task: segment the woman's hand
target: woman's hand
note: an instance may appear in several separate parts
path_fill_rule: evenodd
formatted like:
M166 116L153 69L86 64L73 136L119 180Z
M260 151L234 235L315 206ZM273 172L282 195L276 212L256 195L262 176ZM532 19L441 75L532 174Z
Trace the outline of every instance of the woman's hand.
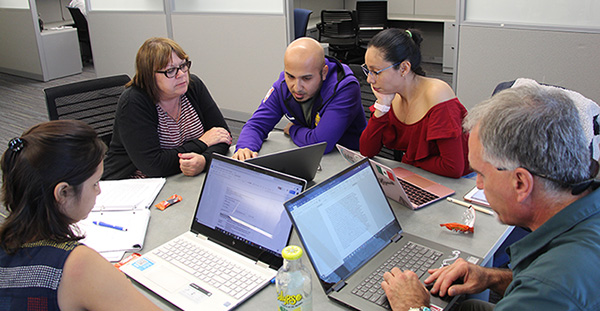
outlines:
M232 137L230 133L225 129L221 127L213 127L202 135L199 140L205 143L209 147L221 143L225 143L229 145L232 143Z
M389 94L385 94L378 92L374 89L372 85L371 84L371 88L373 93L376 97L379 104L387 106L391 106L392 102L396 95L395 93Z
M204 156L196 153L178 153L179 158L180 168L183 174L187 176L194 176L200 174L204 169L206 164L206 160Z

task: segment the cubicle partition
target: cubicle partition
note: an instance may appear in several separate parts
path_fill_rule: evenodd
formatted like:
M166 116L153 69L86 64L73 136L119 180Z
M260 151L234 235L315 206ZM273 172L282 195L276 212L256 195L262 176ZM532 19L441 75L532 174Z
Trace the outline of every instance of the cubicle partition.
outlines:
M72 28L57 28L47 27L41 32L38 20L38 12L35 0L0 0L0 28L2 28L2 44L0 44L0 72L11 74L44 81L79 73L82 71L82 66L76 29Z
M597 84L600 79L600 59L597 54L600 49L600 2L593 0L576 0L567 2L560 0L503 1L481 0L460 0L459 15L458 53L456 61L455 89L462 103L469 109L481 101L490 97L492 91L499 82L513 80L520 77L532 78L540 82L561 86L574 90L595 101L600 103L600 89Z
M227 118L245 121L251 116L271 85L283 68L283 54L291 36L293 19L287 19L293 6L287 4L289 0L264 0L256 1L234 0L225 2L217 0L194 1L188 0L143 0L127 1L126 5L117 0L88 0L90 5L88 16L96 73L100 77L124 72L133 76L135 72L134 61L138 49L147 38L154 36L171 37L183 47L193 62L191 72L198 75L206 84L215 100Z

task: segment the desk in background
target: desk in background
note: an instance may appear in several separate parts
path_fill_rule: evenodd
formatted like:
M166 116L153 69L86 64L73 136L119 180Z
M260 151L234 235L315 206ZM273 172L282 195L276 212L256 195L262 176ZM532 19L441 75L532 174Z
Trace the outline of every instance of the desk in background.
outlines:
M453 233L439 226L440 223L460 221L465 210L464 207L443 200L416 211L411 210L394 201L390 201L394 211L405 231L470 253L484 258L483 265L491 266L493 254L511 231L512 227L500 224L495 218L486 214L478 213L474 233L469 235ZM176 193L182 196L183 201L163 211L151 207L152 214L142 254L189 230L204 178L204 173L194 177L188 177L180 174L168 178L155 203L165 199ZM418 173L425 177L441 183L456 191L453 197L460 198L474 187L475 181L471 179L453 179L439 176L411 166L388 160L377 158L377 160L391 167L401 166ZM241 305L235 310L276 310L275 286L271 284ZM316 173L315 182L321 182L349 165L336 150L322 157L321 166L322 170ZM325 295L312 268L313 277L313 304L315 310L346 310L348 309L328 299ZM264 154L296 147L291 140L280 131L271 132L259 154ZM166 310L177 310L175 307L140 285L135 286L160 307ZM290 244L301 245L296 232L293 232ZM305 263L310 262L305 257Z

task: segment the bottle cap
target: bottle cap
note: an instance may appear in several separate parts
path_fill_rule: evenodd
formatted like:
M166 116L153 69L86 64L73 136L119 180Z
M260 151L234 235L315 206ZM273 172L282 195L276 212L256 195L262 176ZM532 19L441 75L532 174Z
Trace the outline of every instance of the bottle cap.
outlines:
M282 251L282 257L287 260L296 260L300 258L303 254L303 253L302 249L298 246L294 245L292 245L285 247Z

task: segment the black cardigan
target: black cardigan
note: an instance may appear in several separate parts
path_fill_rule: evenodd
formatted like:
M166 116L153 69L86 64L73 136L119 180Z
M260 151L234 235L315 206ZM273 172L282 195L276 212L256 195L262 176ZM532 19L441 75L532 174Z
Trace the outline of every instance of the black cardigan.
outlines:
M130 87L125 90L119 99L115 119L113 135L104 164L105 170L102 179L122 179L130 177L138 169L149 177L164 177L180 173L178 153L194 152L206 156L207 164L213 151L224 155L228 151L229 145L222 143L209 147L198 139L188 141L178 148L172 149L161 149L157 130L158 122L158 116L156 105L150 98L145 91L137 87ZM196 75L190 75L190 82L188 90L185 94L196 111L203 125L205 132L214 127L222 127L230 131L220 111L203 82Z

